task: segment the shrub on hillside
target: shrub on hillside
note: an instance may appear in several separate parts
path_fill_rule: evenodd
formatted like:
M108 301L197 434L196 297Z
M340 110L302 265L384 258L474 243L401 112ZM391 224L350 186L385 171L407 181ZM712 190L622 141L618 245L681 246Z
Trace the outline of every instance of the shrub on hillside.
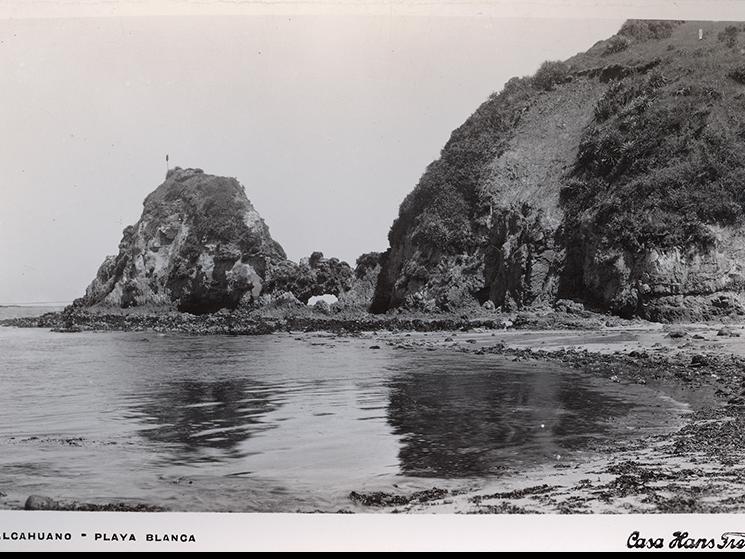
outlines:
M745 117L727 128L708 127L712 96L718 93L710 87L678 82L666 89L653 90L648 79L612 85L597 105L595 122L589 126L581 140L573 175L559 194L568 219L564 229L573 236L584 230L613 232L606 237L607 244L634 252L658 248L698 246L709 247L715 242L707 224L730 225L743 221L745 196L742 186L745 182L745 143L738 133L745 124Z
M723 32L718 33L718 40L725 43L729 48L735 47L737 43L737 37L740 31L740 28L734 25L728 25Z
M596 103L594 110L594 117L597 122L601 122L606 120L617 113L639 94L636 88L628 86L625 82L619 81L614 81Z
M666 85L668 81L662 73L654 70L644 79L639 78L628 80L611 82L609 87L596 103L594 110L595 122L602 122L622 111L637 112L643 112L656 95L656 91ZM687 86L684 93L689 93L691 88Z
M536 89L547 91L551 91L555 86L566 82L570 80L570 73L569 68L564 62L558 61L546 61L540 67L533 77L531 82Z
M742 65L728 73L728 77L738 82L738 83L745 84L745 65Z
M418 262L414 260L410 260L405 265L402 271L404 276L408 279L424 283L429 279L430 275L428 270Z
M444 252L459 252L466 251L471 244L471 228L469 220L470 210L470 204L459 193L452 192L443 192L432 200L432 205L422 212L416 220L416 225L414 231L414 241L421 245Z
M654 39L658 40L668 38L672 35L673 30L683 22L668 20L628 20L622 26L618 34L624 36L635 39L639 41L644 41Z
M668 80L663 73L657 70L652 70L654 71L650 72L646 79L646 83L645 84L648 90L655 90L662 87L668 83Z
M501 92L491 95L464 124L454 131L441 153L441 158L429 165L416 187L403 201L388 236L391 245L395 245L404 235L413 233L422 250L435 250L441 253L456 253L473 248L474 236L471 230L470 218L476 198L476 192L487 162L491 160L503 144L504 140L519 121L536 96L536 90L532 84L532 78L511 78Z
M360 279L366 275L368 271L372 270L377 266L381 264L382 253L378 252L370 252L368 253L364 253L357 258L355 269L355 277Z
M631 41L628 37L620 35L616 35L607 40L602 54L605 56L624 51L630 47Z
M494 93L490 99L494 99L500 96L507 97L525 92L525 90L532 87L532 77L528 76L523 77L512 77L506 82L501 92Z

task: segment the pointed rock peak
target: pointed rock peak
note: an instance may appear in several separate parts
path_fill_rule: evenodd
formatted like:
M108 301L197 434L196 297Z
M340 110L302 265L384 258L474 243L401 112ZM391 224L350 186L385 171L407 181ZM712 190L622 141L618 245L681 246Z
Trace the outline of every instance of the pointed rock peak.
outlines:
M107 258L79 303L86 305L109 305L123 308L142 305L173 307L183 311L196 313L213 312L222 308L235 308L243 298L257 297L262 289L266 271L272 264L287 259L284 250L271 236L265 223L246 196L245 189L236 179L206 174L200 169L182 169L177 167L168 171L166 180L145 198L142 216L138 222L124 230L118 254Z

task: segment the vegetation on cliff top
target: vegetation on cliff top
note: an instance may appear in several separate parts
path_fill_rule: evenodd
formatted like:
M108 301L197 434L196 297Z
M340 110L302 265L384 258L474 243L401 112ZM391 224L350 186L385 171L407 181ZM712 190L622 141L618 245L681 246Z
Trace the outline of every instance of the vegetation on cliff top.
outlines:
M692 52L673 50L647 75L634 75L612 83L595 107L595 119L584 134L571 175L562 193L568 230L590 229L603 236L607 245L637 253L656 248L698 246L705 249L713 244L714 237L707 225L733 225L742 219L745 202L745 91L735 78L744 58L728 44L737 45L741 27L728 26L738 31L720 34L720 44L710 43Z
M247 210L254 210L246 197L244 189L234 178L206 175L199 170L182 170L178 168L170 172L170 179L145 199L145 211L151 213L153 223L158 223L173 210L174 204L178 205L189 218L191 227L186 246L186 256L190 259L189 264L193 265L199 257L203 244L207 242L214 243L235 244L244 255L269 256L273 258L287 258L280 244L267 236L258 236L244 221Z
M490 165L508 150L525 114L551 105L558 98L585 95L580 83L592 83L598 93L591 123L567 122L568 128L582 126L574 159L550 162L566 170L557 184L546 184L545 189L561 190L559 201L563 223L558 235L565 247L600 242L604 247L641 254L652 249L710 247L715 240L710 226L741 223L745 204L745 25L729 23L633 20L626 22L615 36L564 62L546 61L532 77L514 78L479 107L450 137L437 160L428 166L415 189L405 199L388 236L397 260L387 259L375 305L379 311L387 308L385 291L412 280L414 285L435 281L430 277L444 257L484 251L487 239L479 229L480 191L492 189L498 193L500 186L491 184ZM537 177L543 172L532 168Z
M235 179L204 174L202 170L174 168L169 171L165 181L145 199L142 216L135 225L124 230L118 254L106 259L78 305L115 305L124 308L146 305L175 305L179 310L192 313L210 313L223 308L236 308L245 292L253 291L269 263L286 259L283 249L270 235L268 228L247 198L244 189Z
M626 230L619 244L630 250L710 242L705 223L731 224L741 216L743 199L740 189L745 135L745 92L738 84L745 81L745 62L739 48L745 46L743 25L727 25L714 41L699 46L689 38L686 48L678 48L679 39L670 40L683 22L630 20L623 25L618 34L568 61L546 61L532 77L514 78L490 98L451 135L438 160L430 164L416 188L405 199L389 236L392 243L410 229L417 244L445 253L469 252L475 241L472 229L477 187L484 179L485 166L504 148L521 115L546 92L551 92L572 79L585 78L602 64L618 67L619 79L610 81L608 92L598 102L595 121L586 132L562 199L569 215L590 212L592 226ZM691 28L688 35L698 34Z
M392 245L411 229L416 243L433 250L456 253L472 250L475 240L472 224L477 188L480 182L485 165L498 154L515 125L538 92L534 89L530 78L512 78L500 93L492 95L463 125L454 131L442 151L440 159L429 165L416 188L407 196L401 205L398 219L394 222L388 238ZM544 84L551 83L548 75Z

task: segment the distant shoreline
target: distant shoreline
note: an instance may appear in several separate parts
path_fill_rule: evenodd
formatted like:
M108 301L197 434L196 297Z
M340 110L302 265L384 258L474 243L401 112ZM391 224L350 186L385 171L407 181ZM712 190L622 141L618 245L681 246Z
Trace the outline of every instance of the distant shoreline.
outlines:
M226 311L210 314L194 315L173 310L86 309L69 307L63 311L45 313L40 316L0 319L0 326L27 328L45 328L60 332L101 331L141 331L174 332L201 335L259 335L285 331L325 331L338 333L372 331L429 331L470 330L476 328L485 328L490 330L519 329L554 330L558 329L577 330L598 330L608 326L636 326L649 323L645 321L631 320L585 311L580 312L534 311L503 313L474 309L469 313L404 313L377 315L358 310L324 313L304 305L297 307Z
M0 304L0 308L37 308L60 307L65 307L71 304L71 301L62 301L60 302L50 302L28 303L20 303Z
M502 312L478 308L462 309L457 312L407 312L372 314L358 308L322 310L302 304L298 305L244 308L207 314L190 314L169 308L137 307L126 309L107 307L81 307L69 306L36 315L0 318L0 326L26 328L44 328L59 332L149 331L182 333L198 335L260 335L286 331L323 331L340 333L384 331L416 331L425 332L460 330L464 331L482 328L489 330L586 330L599 331L609 328L637 328L659 327L663 324L665 329L683 328L686 323L657 323L638 318L627 319L582 309L561 309L542 308L512 312ZM711 326L742 325L743 321L731 316L712 321L697 321Z

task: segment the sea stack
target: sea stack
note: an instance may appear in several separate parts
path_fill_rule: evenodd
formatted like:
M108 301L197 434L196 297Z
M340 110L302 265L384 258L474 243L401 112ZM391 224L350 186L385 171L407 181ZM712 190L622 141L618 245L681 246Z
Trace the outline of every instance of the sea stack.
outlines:
M85 306L112 306L124 308L140 306L172 307L180 311L200 314L235 308L242 301L251 301L261 293L266 273L273 263L287 260L284 250L270 235L268 227L246 196L245 189L236 179L205 174L201 169L177 169L169 170L165 181L145 199L142 215L138 222L124 230L117 255L107 257L83 297L75 303Z

